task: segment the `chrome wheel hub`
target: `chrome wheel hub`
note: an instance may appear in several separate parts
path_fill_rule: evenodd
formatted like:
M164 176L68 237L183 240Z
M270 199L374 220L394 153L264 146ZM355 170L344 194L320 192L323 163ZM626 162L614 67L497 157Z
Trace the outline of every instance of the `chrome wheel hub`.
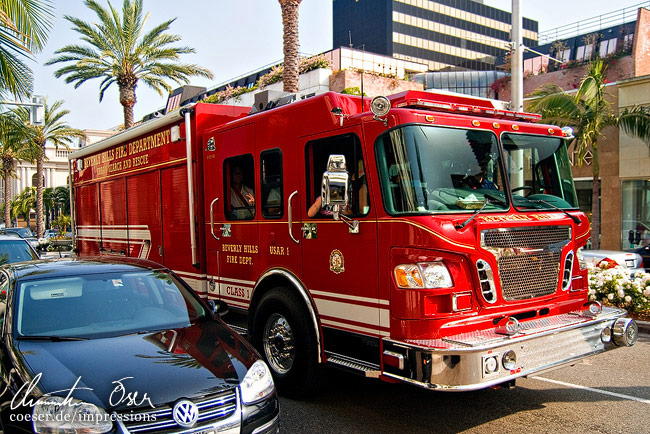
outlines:
M286 318L280 314L276 313L270 315L265 324L263 336L263 346L266 358L272 369L278 373L283 374L287 373L291 368L293 364L295 356L295 343L292 330Z

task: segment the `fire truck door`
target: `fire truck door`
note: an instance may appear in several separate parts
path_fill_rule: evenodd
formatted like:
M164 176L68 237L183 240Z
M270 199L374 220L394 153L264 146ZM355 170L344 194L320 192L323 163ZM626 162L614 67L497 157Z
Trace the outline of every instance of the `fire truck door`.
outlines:
M380 317L388 315L388 303L378 299L377 246L377 222L375 210L376 205L371 202L371 186L367 179L365 169L368 165L368 155L362 152L360 131L351 128L348 133L310 139L305 142L305 162L307 207L303 207L302 224L303 278L315 302L323 329L323 341L326 351L340 353L353 357L362 357L353 351L363 352L361 341L378 343L378 339L368 339L369 335L377 338L388 333L387 323ZM345 155L350 181L351 207L345 211L346 217L358 223L358 232L353 231L343 220L334 221L331 211L312 205L318 202L321 194L322 177L331 154ZM346 339L347 344L341 344ZM336 335L336 339L329 338Z
M234 307L247 308L249 303L252 290L258 274L259 258L257 215L260 211L258 196L259 186L257 161L254 156L255 146L254 124L248 124L243 126L220 132L208 132L203 136L204 174L204 200L206 211L206 237L208 292L209 297L222 299Z

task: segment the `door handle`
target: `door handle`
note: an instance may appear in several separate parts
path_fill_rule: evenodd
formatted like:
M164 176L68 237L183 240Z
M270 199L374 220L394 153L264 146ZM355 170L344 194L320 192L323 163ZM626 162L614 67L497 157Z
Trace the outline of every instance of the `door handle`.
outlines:
M214 215L213 210L214 204L218 201L218 197L211 202L210 207L210 227L212 236L217 240L221 239L215 234L214 229Z
M288 211L288 228L290 237L295 243L299 244L299 240L294 237L292 231L292 209L291 202L293 197L298 194L298 191L296 190L289 196L288 201L287 207Z

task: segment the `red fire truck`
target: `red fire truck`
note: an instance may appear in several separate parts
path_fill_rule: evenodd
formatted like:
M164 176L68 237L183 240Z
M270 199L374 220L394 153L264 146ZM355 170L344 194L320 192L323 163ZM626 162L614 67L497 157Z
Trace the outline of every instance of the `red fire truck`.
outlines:
M79 255L114 255L146 258L162 263L184 278L203 297L227 302L231 312L244 315L243 327L272 369L280 390L296 393L307 389L320 364L328 363L369 376L441 390L469 390L502 384L620 346L634 345L638 326L620 310L588 301L588 274L580 255L591 231L585 214L579 210L566 147L570 132L537 123L539 116L505 110L494 101L454 94L411 91L372 99L329 92L283 105L261 103L248 114L249 108L195 103L71 154L75 240Z

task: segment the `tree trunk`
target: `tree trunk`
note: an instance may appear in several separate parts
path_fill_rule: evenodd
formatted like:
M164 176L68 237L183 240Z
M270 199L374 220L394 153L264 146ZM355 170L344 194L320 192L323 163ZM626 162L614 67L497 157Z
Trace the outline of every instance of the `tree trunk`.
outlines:
M36 186L36 230L37 238L41 238L44 232L43 215L44 215L43 198L43 194L44 188L43 184L44 172L45 142L41 146L42 148L36 162L37 181Z
M7 228L11 227L11 209L10 205L11 195L11 191L9 182L13 165L13 158L3 158L2 175L4 182L4 202L5 206L4 213L4 221Z
M299 19L299 6L302 0L279 0L282 9L283 29L283 47L284 55L283 78L283 90L286 92L297 93L299 90L299 33L298 29Z
M592 145L593 155L592 202L591 231L591 249L600 249L600 190L599 167L598 146L595 144Z
M135 82L131 86L130 82L134 80L125 80L125 84L119 86L120 98L120 102L123 107L124 123L124 130L131 128L134 124L134 119L133 108L136 101L135 90Z

